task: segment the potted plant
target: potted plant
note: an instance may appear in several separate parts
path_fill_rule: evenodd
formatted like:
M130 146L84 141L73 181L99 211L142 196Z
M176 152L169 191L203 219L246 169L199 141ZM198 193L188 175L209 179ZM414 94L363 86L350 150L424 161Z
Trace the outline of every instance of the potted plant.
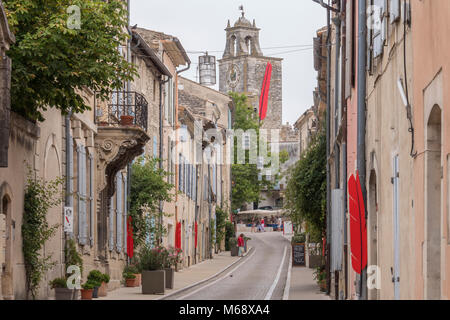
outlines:
M229 239L229 243L231 254L231 256L238 256L238 250L237 243L237 239L233 237Z
M139 256L140 270L142 270L142 294L165 294L165 279L164 262L163 260L164 256L162 253L163 249L161 247L151 248L149 246L145 246L139 251Z
M101 285L99 289L98 296L103 297L107 296L107 292L108 292L107 288L107 284L108 284L110 280L110 276L107 274L102 274L102 280Z
M323 266L321 267L317 267L313 274L314 278L317 282L319 286L321 291L324 292L326 291L326 274L325 267Z
M169 289L173 289L174 285L175 269L173 268L177 266L177 264L181 262L181 254L182 250L172 247L170 247L165 253L165 261L164 266L166 274L165 273L166 281L166 288Z
M138 262L134 259L135 260L131 262L134 263L127 266L126 265L123 272L126 273L130 273L135 275L135 279L136 279L134 287L135 286L137 287L141 285L141 271L140 271L138 266Z
M121 115L120 120L120 124L124 126L129 126L133 125L134 117L130 115Z
M81 299L84 300L92 300L93 296L93 292L95 284L91 282L88 281L82 285L81 294Z
M101 287L104 280L105 279L103 273L102 273L98 270L91 270L87 278L87 280L95 285L94 287L93 294L93 298L98 298L99 294L99 288Z
M125 279L125 283L126 287L136 287L136 275L130 272L123 272L123 278Z
M73 289L69 289L67 286L67 279L63 278L57 278L49 282L49 284L52 287L50 288L55 290L55 300L72 300L73 296Z

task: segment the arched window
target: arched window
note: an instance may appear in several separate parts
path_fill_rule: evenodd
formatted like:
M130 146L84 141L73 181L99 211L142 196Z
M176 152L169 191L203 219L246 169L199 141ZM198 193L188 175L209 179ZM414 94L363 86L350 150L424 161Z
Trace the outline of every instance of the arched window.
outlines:
M235 35L232 35L230 39L231 41L231 49L230 51L233 56L236 56L237 54L237 39Z
M249 37L246 37L245 41L247 48L248 54L251 55L253 54L253 41L252 37L248 36Z

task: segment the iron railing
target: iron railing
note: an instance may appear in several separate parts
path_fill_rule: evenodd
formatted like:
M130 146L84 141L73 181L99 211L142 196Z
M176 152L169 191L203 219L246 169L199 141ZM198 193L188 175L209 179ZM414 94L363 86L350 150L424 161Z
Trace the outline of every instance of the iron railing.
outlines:
M102 106L100 105L96 106L95 123L101 126L114 126L129 125L123 117L124 116L128 116L133 118L128 120L132 125L137 126L147 131L148 127L148 102L142 94L136 92L126 91L113 91L109 103Z

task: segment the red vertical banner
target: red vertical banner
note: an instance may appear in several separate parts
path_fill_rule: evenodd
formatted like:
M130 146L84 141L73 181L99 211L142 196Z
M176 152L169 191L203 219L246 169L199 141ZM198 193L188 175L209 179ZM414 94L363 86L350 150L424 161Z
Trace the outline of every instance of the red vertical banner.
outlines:
M128 217L127 226L127 254L129 258L132 258L134 254L134 244L133 235L132 224L132 220L131 216Z
M195 248L197 248L198 240L198 224L199 223L195 222Z
M259 117L261 121L264 120L267 114L268 103L268 99L269 95L271 78L272 70L272 66L270 62L267 63L266 69L264 78L261 91L259 107Z
M177 249L181 249L181 222L177 222L176 227L175 244L175 246Z

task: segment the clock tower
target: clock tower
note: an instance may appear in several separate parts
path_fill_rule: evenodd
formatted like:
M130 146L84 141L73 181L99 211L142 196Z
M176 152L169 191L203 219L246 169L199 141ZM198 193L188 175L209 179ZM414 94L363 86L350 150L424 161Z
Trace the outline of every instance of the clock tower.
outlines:
M273 68L272 72L267 114L262 127L266 129L281 129L282 125L282 59L264 56L259 44L259 33L260 29L256 27L256 23L254 19L252 23L247 19L242 11L242 15L232 27L229 20L226 30L226 47L222 58L219 62L219 90L224 93L233 92L246 94L257 116L259 112L259 99L267 64L270 62Z

